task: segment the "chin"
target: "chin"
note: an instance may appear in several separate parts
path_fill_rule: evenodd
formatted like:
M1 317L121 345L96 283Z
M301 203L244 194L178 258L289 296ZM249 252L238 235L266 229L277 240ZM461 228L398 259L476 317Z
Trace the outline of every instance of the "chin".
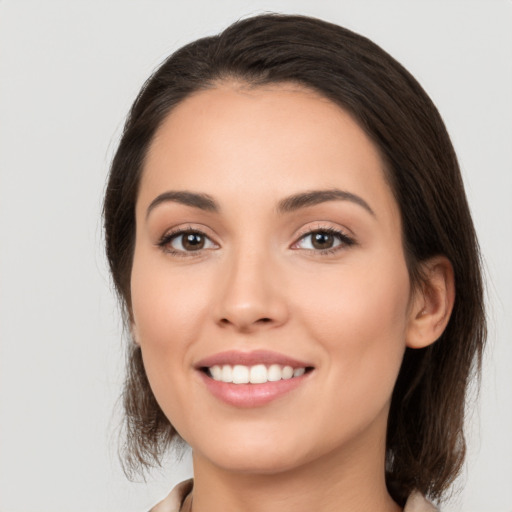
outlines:
M228 436L227 439L209 443L203 451L200 447L192 446L194 457L206 459L213 465L226 471L247 474L259 474L264 475L280 473L291 470L305 462L306 455L301 448L301 442L289 438L285 442L280 434L278 439L269 435L252 434L245 436Z
M301 465L300 457L294 456L287 456L273 449L268 451L248 452L247 450L233 451L222 456L218 454L205 454L202 456L207 456L212 464L228 472L243 474L260 475L269 475L281 473L291 470Z

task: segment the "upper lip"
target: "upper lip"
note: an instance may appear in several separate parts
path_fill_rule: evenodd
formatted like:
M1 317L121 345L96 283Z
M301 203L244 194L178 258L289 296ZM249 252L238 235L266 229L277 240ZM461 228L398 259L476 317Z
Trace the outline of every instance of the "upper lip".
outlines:
M218 353L200 360L195 366L197 369L215 366L216 365L237 365L252 366L258 364L263 364L267 365L276 364L284 366L290 366L294 368L311 367L312 365L308 363L280 353L264 350L255 350L250 352L238 351L227 351Z

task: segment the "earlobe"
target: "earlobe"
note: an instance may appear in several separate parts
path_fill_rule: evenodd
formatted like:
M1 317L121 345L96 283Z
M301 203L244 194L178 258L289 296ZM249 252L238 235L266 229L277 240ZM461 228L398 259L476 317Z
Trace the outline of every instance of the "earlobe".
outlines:
M432 344L441 336L449 321L455 298L455 286L453 268L449 260L444 256L437 256L422 264L423 282L418 287L413 298L406 338L406 345L410 348L424 348Z

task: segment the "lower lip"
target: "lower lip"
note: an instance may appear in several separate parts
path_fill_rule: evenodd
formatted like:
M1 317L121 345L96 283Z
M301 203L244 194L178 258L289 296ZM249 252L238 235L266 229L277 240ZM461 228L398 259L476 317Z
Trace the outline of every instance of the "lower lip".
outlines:
M295 377L278 381L259 384L236 384L217 381L210 377L205 373L201 371L200 374L203 381L211 393L217 398L228 404L236 407L245 408L257 407L265 405L283 396L299 387L309 377L309 372L299 377Z

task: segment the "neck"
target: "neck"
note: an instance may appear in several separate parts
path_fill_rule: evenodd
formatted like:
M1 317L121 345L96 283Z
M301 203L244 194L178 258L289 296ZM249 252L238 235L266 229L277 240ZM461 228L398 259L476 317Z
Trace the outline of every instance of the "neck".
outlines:
M255 473L230 471L214 465L197 453L193 454L195 479L192 500L192 512L283 512L304 512L314 510L318 512L337 512L342 511L361 512L371 510L382 512L397 512L401 510L387 492L384 469L385 439L369 439L363 436L362 445L331 452L299 467L279 472Z

